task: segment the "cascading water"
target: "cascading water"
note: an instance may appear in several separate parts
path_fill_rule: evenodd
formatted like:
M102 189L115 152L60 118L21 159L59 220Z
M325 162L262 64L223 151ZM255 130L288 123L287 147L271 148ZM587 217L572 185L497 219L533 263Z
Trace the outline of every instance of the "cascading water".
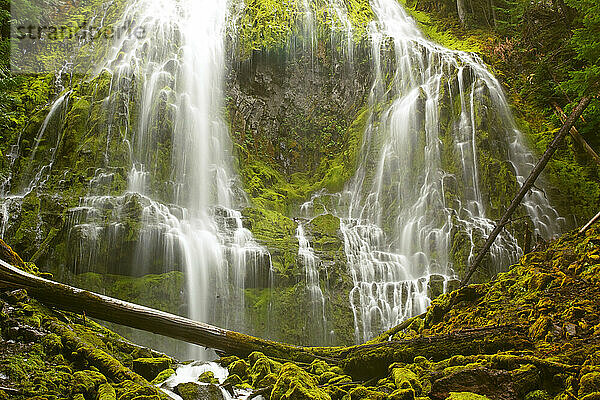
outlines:
M300 221L295 234L298 240L298 256L299 262L305 267L305 276L307 291L308 289L311 310L310 311L310 317L311 329L317 333L316 337L321 337L321 342L326 342L327 338L327 321L325 311L325 298L321 289L318 267L319 260L305 235L304 227Z
M232 172L231 146L227 127L222 119L223 93L224 49L227 31L234 18L232 5L226 0L205 3L183 0L139 0L128 6L122 18L123 23L133 21L132 31L143 29L148 34L143 38L124 37L115 43L104 66L112 75L111 92L105 102L114 115L124 112L127 123L123 128L117 120L109 129L123 129L130 148L131 160L127 193L120 196L106 195L102 185L90 185L89 196L82 199L79 207L71 210L72 231L79 239L75 273L96 270L96 264L110 265L119 264L116 259L98 259L102 243L123 243L127 230L124 221L141 214L139 236L134 245L128 273L142 275L152 271L147 268L153 265L161 273L178 267L185 272L188 301L188 315L193 318L244 331L244 286L270 267L269 254L242 225L241 214L234 209L245 202L236 174ZM158 163L166 163L171 172L167 177L159 176ZM128 103L134 99L139 103L139 110L129 110ZM110 158L111 136L107 134L106 159ZM106 209L112 210L109 224L104 213ZM165 119L173 122L165 127Z
M424 312L436 287L446 290L450 282L456 279L453 264L457 254L451 254L460 232L468 250L467 263L475 256L477 243L493 229L494 223L487 216L481 186L481 156L478 152L484 135L498 128L505 137L499 140L500 156L510 161L516 181L521 184L531 168L533 157L523 144L499 84L476 56L443 48L426 40L399 4L393 0L370 0L376 19L370 27L374 81L369 99L371 115L364 133L357 171L333 212L342 218L341 227L349 269L354 286L350 294L350 302L354 313L356 341L363 341L411 316ZM540 190L533 190L523 203L538 235L547 239L558 232L558 216ZM506 231L496 242L490 252L493 265L510 265L521 253L516 238ZM500 126L483 128L481 119L489 118L488 110L496 114Z

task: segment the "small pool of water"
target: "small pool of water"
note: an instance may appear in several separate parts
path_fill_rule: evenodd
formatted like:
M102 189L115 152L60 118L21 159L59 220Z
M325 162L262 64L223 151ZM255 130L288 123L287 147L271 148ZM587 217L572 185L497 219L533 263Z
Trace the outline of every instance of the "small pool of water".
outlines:
M208 385L207 383L199 382L198 379L204 372L211 371L215 378L219 381L219 385L215 385L220 389L224 400L247 400L253 391L232 387L227 389L221 386L228 376L228 370L217 363L213 362L197 361L189 364L178 367L175 374L159 385L160 389L172 398L178 400L183 400L177 393L176 388L178 384L192 382L201 385ZM263 396L256 396L252 400L264 400Z

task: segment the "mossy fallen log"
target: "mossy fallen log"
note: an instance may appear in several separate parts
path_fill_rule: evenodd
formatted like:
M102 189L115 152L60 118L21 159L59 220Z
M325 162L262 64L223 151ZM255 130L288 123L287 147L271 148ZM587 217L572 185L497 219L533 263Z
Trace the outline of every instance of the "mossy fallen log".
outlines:
M272 357L299 362L311 362L317 358L339 365L354 376L362 376L386 373L388 365L394 362L411 362L417 356L424 356L430 359L437 360L459 354L466 355L487 353L492 354L502 350L526 348L529 344L523 329L517 326L495 326L399 341L390 341L346 347L301 347L262 339L195 321L179 316L94 293L42 278L23 271L0 260L0 283L14 287L26 289L30 295L47 304L103 320L151 332L222 351L226 353L244 357L256 351Z
M521 350L531 347L531 343L526 336L522 327L514 325L500 325L464 330L432 336L422 336L406 340L361 345L348 348L340 351L337 356L344 359L343 366L344 370L354 377L364 378L370 376L379 376L386 373L388 366L396 362L411 363L417 356L423 356L432 361L439 361L457 355L493 354L499 351L512 350Z

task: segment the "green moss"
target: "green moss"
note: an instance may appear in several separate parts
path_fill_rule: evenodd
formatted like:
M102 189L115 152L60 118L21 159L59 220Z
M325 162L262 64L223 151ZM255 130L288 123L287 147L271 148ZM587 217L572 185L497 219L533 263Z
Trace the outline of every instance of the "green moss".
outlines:
M548 400L551 398L549 394L545 391L541 390L530 391L525 397L525 400Z
M338 235L340 227L340 219L330 214L325 214L317 216L310 221L310 227L313 232L317 232L325 235L336 236Z
M369 389L362 386L360 386L353 389L349 392L349 396L350 400L387 400L388 396L384 393Z
M170 368L169 368L162 371L152 380L151 384L156 385L158 385L162 383L168 379L173 375L176 374L174 370Z
M76 393L82 393L91 396L96 393L97 388L102 384L108 383L106 377L102 374L96 371L88 370L84 370L82 371L78 371L73 374L73 391Z
M472 36L458 37L446 30L439 30L429 14L419 10L414 6L412 7L407 5L407 0L400 0L400 2L408 13L415 19L423 33L431 40L449 49L471 52L480 52L482 47L481 42Z
M99 385L97 392L97 400L116 400L116 392L114 388L109 384L108 383L104 383L104 384Z
M232 363L227 367L230 375L235 375L242 379L244 381L247 376L248 370L250 369L250 365L244 360L238 360Z
M214 373L211 371L206 371L200 375L197 380L200 382L212 384L219 384L219 380L214 377Z
M44 350L46 354L53 355L61 353L63 349L63 346L60 338L57 334L50 333L42 338L42 343Z
M449 398L448 396L448 400L490 400L488 397L469 392L451 392Z
M276 211L254 208L246 208L241 212L244 219L244 225L252 232L256 239L266 246L270 250L272 265L276 272L283 278L289 278L298 274L296 261L298 249L298 243L295 237L295 232L297 225L293 220Z
M341 21L337 21L337 15L331 12L325 3L308 3L309 10L305 9L304 4L299 0L293 0L282 2L270 0L251 0L245 4L244 13L241 19L239 37L240 44L238 49L239 55L243 58L248 57L253 51L262 50L274 50L286 48L292 35L296 38L302 40L310 40L305 36L306 32L302 27L305 23L305 17L309 12L312 17L311 25L315 25L320 39L326 40L332 24L339 25ZM346 3L348 16L353 25L356 42L365 36L368 23L374 18L369 2L364 0L348 0Z
M179 312L179 308L184 300L181 295L184 285L184 275L179 271L173 271L162 274L151 274L140 277L135 277L120 275L92 273L93 272L76 275L71 280L73 285L82 288L98 293L103 293L109 296L117 298L169 312L175 313Z
M287 215L292 209L308 199L311 194L321 189L326 189L332 192L340 191L354 173L363 133L370 114L368 108L363 108L357 114L345 131L335 133L340 137L339 144L336 148L322 155L314 173L299 172L286 176L278 169L277 162L268 155L258 156L262 151L248 152L246 148L251 144L237 145L241 147L241 164L240 173L243 179L246 192L250 195L255 206L264 210L271 210ZM322 145L318 143L323 138L316 138L316 151L321 152ZM331 122L339 130L343 129L338 124ZM252 136L243 135L247 138Z
M163 357L159 358L139 358L133 360L133 371L139 374L147 380L152 381L163 371L171 368L171 364L172 360L170 358Z
M422 392L422 387L416 374L412 371L406 368L399 367L391 368L391 375L397 388L402 389L411 389L418 395Z
M579 383L579 396L581 396L595 392L600 388L600 372L592 372L582 376Z
M393 392L389 395L389 400L414 400L415 398L415 392L412 388L408 388L406 389L398 389Z
M306 372L294 364L285 363L280 372L276 383L271 393L271 400L331 400L330 396L322 390L318 388L316 380Z
M275 48L283 46L292 32L301 4L297 1L283 2L268 0L252 0L246 4L245 11L241 21L242 29L240 33L241 48L242 56L250 53L254 50L259 50L263 48Z

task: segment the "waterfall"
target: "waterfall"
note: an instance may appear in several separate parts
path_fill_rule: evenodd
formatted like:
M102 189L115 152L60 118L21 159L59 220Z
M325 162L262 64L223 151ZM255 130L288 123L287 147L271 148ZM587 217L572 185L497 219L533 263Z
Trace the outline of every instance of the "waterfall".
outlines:
M244 226L241 210L249 203L238 175L226 116L226 76L233 58L225 49L235 48L243 1L136 0L127 5L118 24L143 36L119 35L95 68L93 96L79 87L65 92L51 105L34 138L19 187L11 187L11 174L0 186L0 235L4 235L27 194L44 186L51 175L63 173L66 187L83 183L85 195L67 206L67 249L74 273L97 272L140 276L177 270L184 272L187 303L180 311L192 318L239 331L251 331L253 322L247 320L247 300L277 280L269 252ZM369 0L374 17L367 28L355 26L356 5L343 0L304 0L283 5L293 26L280 46L288 53L278 61L302 67L309 86L319 84L319 73L335 75L333 71L344 71L354 83L369 74L368 85L347 84L348 88L371 88L360 100L367 116L358 150L356 170L340 193L317 192L299 210L306 219L328 212L341 220L329 237L337 240L335 260L327 260L308 224L297 224L298 255L281 261L286 274L283 285L304 281L314 337L328 343L328 312L333 301L327 276L319 274L330 265L346 265L348 275L335 281L353 312L355 341L362 342L414 315L424 312L434 297L454 287L490 230L502 205L492 204L493 191L508 197L514 188L494 187L499 170L503 181L521 185L536 162L514 120L500 85L476 55L446 49L426 39L396 0ZM99 166L91 162L84 176L72 176L55 166L58 150L69 131L64 110L88 112L85 119L104 122ZM534 188L523 201L522 213L532 224L536 235L547 240L560 231L561 220L541 190ZM500 235L490 250L490 268L506 267L523 253L510 228ZM19 140L8 155L11 165L20 157ZM85 126L83 140L93 140L94 127ZM284 150L273 158L289 167ZM296 255L293 227L285 239L293 240L292 255ZM258 116L247 128L261 130ZM250 84L272 84L271 76ZM275 101L291 101L284 92Z
M201 2L190 0L138 0L129 5L122 16L122 25L131 20L131 31L142 30L147 33L144 38L121 37L113 46L98 73L108 71L111 75L111 91L105 102L112 115L125 114L125 124L115 119L108 130L125 130L131 158L126 194L110 195L95 176L79 206L71 210L71 234L76 245L75 272L97 271L99 265L126 265L128 272L136 275L180 269L185 273L188 317L237 330L245 331L244 285L262 281L270 268L269 252L254 240L250 231L243 227L241 213L236 210L246 202L237 174L233 172L232 146L227 126L222 116L226 34L231 32L236 10L228 0ZM127 243L127 220L139 216L139 237L128 251L131 259L100 258L100 249L107 243ZM113 135L108 134L106 160L109 160ZM107 224L106 209L112 210ZM133 100L137 109L131 109L129 105ZM195 358L204 357L196 351Z
M299 222L297 227L296 234L298 241L298 260L304 266L306 285L309 296L311 311L309 320L312 325L309 330L317 333L317 337L320 337L321 342L326 342L327 338L327 321L325 311L325 298L320 286L320 278L318 268L319 260L305 235L303 223Z
M444 48L425 39L414 22L396 0L371 0L371 7L376 17L369 27L372 65L374 79L369 97L370 117L364 132L357 170L332 212L342 219L340 228L344 239L348 268L354 286L349 295L354 315L356 342L364 341L412 316L424 312L433 297L456 282L454 247L461 238L467 248L466 263L470 262L476 254L477 245L493 230L494 223L487 215L488 210L481 187L482 176L480 147L486 136L497 135L493 144L501 159L509 160L515 180L521 185L533 166L534 158L524 145L499 84L477 56ZM534 189L522 203L538 235L547 239L558 233L560 218L541 191ZM515 238L506 230L497 240L490 251L493 266L505 266L516 261L522 252Z

